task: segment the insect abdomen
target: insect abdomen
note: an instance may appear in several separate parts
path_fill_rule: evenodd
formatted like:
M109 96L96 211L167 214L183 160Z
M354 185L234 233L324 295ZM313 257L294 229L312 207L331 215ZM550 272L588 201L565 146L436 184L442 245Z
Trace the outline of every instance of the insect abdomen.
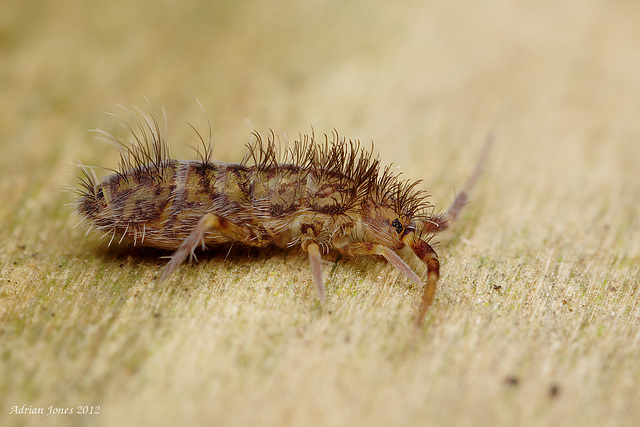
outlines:
M312 218L323 223L323 228L332 228L336 218L351 210L351 217L358 216L353 210L354 188L344 186L346 177L321 171L309 171L292 164L283 164L269 168L213 161L183 161L170 159L158 164L143 165L133 169L108 176L91 192L83 196L78 204L79 214L90 219L97 228L142 245L176 250L205 214L212 213L248 230L244 244L262 246L269 243L286 244L299 236L301 224ZM204 238L206 243L217 244L235 241L234 237L210 231Z

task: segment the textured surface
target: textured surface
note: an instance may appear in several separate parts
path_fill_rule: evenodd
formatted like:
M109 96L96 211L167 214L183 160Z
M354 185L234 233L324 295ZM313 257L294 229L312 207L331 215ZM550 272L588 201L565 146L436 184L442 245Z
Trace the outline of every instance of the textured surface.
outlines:
M228 3L124 2L9 2L0 16L0 285L0 425L190 425L588 425L632 425L640 418L640 215L638 209L640 190L640 53L640 7L630 1L503 1L469 2L408 1L390 9L385 2L307 1L281 8L261 2ZM103 111L118 111L114 104L145 106L145 96L155 107L166 106L174 156L193 158L194 132L178 118L207 127L196 97L207 110L217 143L214 156L223 161L238 161L250 131L331 132L373 143L383 160L398 165L408 179L423 179L435 205L445 210L471 170L487 133L495 128L496 138L488 166L455 228L440 239L441 283L423 329L413 336L410 323L421 291L382 260L344 258L323 266L327 289L327 309L319 309L306 257L297 251L260 250L208 253L160 286L153 281L168 254L111 245L78 226L62 187L75 183L73 161L117 167L118 150L97 140L86 130L96 127L124 134ZM31 408L101 406L101 415L12 415L12 406ZM419 275L427 269L412 261Z

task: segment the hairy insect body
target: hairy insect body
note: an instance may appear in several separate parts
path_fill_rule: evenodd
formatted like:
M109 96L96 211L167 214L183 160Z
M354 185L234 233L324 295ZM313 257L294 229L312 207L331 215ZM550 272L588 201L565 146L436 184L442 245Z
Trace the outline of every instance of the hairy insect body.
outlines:
M234 243L252 246L276 245L282 247L299 246L308 253L313 277L320 299L325 300L321 268L321 255L333 249L349 256L379 255L385 258L410 279L419 284L424 283L398 255L397 251L408 245L427 266L427 277L417 321L421 322L432 300L439 274L438 257L427 241L433 234L444 229L455 219L480 171L478 167L445 215L435 215L423 192L415 189L418 182L402 181L387 168L381 169L379 160L356 142L341 140L335 133L332 142L316 143L312 135L303 137L281 155L273 134L265 141L255 132L255 143L248 146L248 155L239 163L226 163L210 159L210 146L205 146L205 153L200 160L183 161L170 158L167 144L155 118L134 115L138 132L129 126L135 142L129 143L110 136L121 148L121 163L119 169L99 182L91 171L84 167L77 209L78 213L98 229L120 239L128 239L137 244L176 251L159 279L166 279L198 247Z
M389 238L389 233L376 233L376 228L388 228L387 220L379 220L381 206L372 200L347 209L349 195L343 193L311 172L302 170L294 165L287 165L286 177L269 170L261 171L255 167L219 162L184 161L170 160L161 166L162 172L149 176L138 171L110 175L100 183L94 197L85 196L78 207L79 213L92 220L96 227L137 243L164 249L178 249L203 216L210 212L242 228L242 237L210 229L203 236L205 246L235 242L253 246L264 246L270 244L285 247L294 245L310 233L326 253L331 248L337 249L356 241L375 241L377 235L383 237L379 243L398 249L405 245L397 238ZM375 205L378 212L370 212L366 207Z

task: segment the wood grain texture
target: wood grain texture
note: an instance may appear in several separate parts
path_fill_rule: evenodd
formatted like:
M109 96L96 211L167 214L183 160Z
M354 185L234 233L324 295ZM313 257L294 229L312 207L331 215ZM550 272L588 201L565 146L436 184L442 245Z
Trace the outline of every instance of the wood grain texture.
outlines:
M640 417L640 249L639 178L640 7L631 1L406 1L402 3L304 1L286 7L264 2L68 2L63 6L53 2L9 2L0 16L0 320L0 425L409 425L634 425ZM440 239L441 280L423 328L414 335L411 322L422 291L383 260L341 258L322 265L326 288L326 308L319 308L306 256L298 251L232 249L204 255L161 285L154 280L169 254L113 245L76 225L65 184L75 184L73 161L117 167L118 150L97 140L86 130L97 127L125 135L103 111L115 111L114 104L145 106L145 96L155 106L167 107L169 140L177 158L193 157L187 146L199 143L179 118L207 127L196 97L207 111L217 144L213 156L226 162L241 158L249 131L331 132L373 143L383 160L399 166L405 178L422 179L437 206L445 210L472 169L486 135L493 129L495 139L487 167L455 227ZM101 415L14 415L13 406L37 408L100 405ZM427 268L410 260L411 267L424 277Z

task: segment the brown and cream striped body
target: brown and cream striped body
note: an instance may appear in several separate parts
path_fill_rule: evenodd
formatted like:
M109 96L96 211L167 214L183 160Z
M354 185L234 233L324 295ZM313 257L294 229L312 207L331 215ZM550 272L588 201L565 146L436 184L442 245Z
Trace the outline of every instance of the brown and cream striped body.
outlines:
M213 246L232 242L252 246L276 245L282 247L299 246L309 254L314 281L318 289L320 300L325 300L320 263L322 254L334 249L346 255L381 255L413 281L424 283L396 253L405 246L411 247L416 255L427 264L428 271L423 300L417 317L420 324L432 300L439 273L438 257L427 241L433 234L446 228L457 215L466 200L468 192L480 172L481 161L463 191L459 193L451 207L444 215L435 215L423 192L416 189L418 183L401 180L389 168L381 169L379 160L357 142L341 140L335 132L322 143L317 143L312 135L300 137L293 146L282 151L272 132L265 142L259 134L254 133L255 143L248 146L248 154L239 164L211 160L211 146L206 146L200 160L176 160L170 158L168 146L154 116L132 114L136 121L137 131L129 125L134 142L130 143L110 136L121 148L121 164L117 171L98 182L92 171L84 167L77 212L98 229L120 239L128 239L139 245L176 250L161 276L161 280L169 276L199 246Z

